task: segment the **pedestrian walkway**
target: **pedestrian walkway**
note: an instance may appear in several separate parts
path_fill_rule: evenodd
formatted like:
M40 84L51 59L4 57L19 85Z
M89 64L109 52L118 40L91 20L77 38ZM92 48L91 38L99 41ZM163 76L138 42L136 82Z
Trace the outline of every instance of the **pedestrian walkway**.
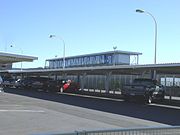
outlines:
M180 100L180 97L176 97L172 96L171 97L169 96L165 96L165 99L174 100Z

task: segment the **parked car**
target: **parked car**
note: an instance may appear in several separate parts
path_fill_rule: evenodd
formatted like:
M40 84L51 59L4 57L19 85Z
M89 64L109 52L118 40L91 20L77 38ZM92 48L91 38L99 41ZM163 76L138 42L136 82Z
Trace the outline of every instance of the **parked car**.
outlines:
M2 80L1 85L4 87L14 87L15 84L15 80L13 78L9 77L2 77Z
M32 89L30 88L39 89L44 89L48 87L48 84L51 79L50 78L42 77L27 77L23 79L18 79L15 84L16 86L16 87L21 88Z
M3 80L1 76L0 77L0 93L3 89L3 83L2 85L3 81Z
M15 88L21 88L22 84L22 79L18 79L16 80L15 81L15 85L14 83Z
M26 77L28 78L19 79L15 81L15 86L18 88L31 88L32 81L31 77Z
M15 81L15 86L18 88L32 89L31 88L37 89L41 89L45 91L54 92L74 92L80 89L79 84L71 80L64 80L66 79L58 80L54 80L49 78L43 77L27 77L23 79L19 79Z
M160 100L162 101L164 99L165 93L164 87L162 85L158 84L156 80L144 78L137 78L139 79L135 79L131 85L127 85L123 86L122 93L123 96L126 101L134 99L143 99L144 102L145 100L145 102L150 104L151 103L156 100Z
M60 81L58 88L59 86L59 91L62 92L75 92L80 89L79 84L71 80L61 80L61 83Z
M50 79L47 81L46 82L44 85L44 86L43 90L51 92L57 92L61 89L59 88L63 86L63 85L60 80L56 80Z

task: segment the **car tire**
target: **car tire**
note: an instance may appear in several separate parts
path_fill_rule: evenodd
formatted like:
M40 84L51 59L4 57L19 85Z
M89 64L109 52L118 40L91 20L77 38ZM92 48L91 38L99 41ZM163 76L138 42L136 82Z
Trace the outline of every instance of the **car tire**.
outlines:
M147 101L148 104L151 104L152 102L152 96L148 96Z
M60 87L60 93L63 93L63 87Z
M129 102L129 96L124 96L124 101Z

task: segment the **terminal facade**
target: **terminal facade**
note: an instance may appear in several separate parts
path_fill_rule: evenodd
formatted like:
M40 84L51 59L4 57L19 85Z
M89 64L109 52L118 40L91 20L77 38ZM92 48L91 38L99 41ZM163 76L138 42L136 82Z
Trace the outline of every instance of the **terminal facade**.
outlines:
M133 64L133 65L137 65L139 62L139 55L142 55L142 53L116 50L114 51L103 52L97 53L74 56L63 58L58 58L48 59L47 58L45 67L48 69L64 69L62 68L68 69L72 69L76 68L77 69L92 68L92 70L96 68L96 67L100 67L100 68L105 66L109 68L114 67L125 65L129 66ZM75 81L80 82L81 86L81 89L102 89L107 91L110 89L120 89L121 85L125 83L130 83L137 75L117 74L111 71L105 71L101 70L97 73L90 73L85 71L81 71L83 72L77 74L76 72L69 74L56 74L55 78L60 79L64 79L66 78L71 79Z
M152 78L152 71L156 70L158 82L159 81L165 86L169 86L171 91L172 87L177 89L179 93L175 93L174 95L180 95L180 89L179 91L180 83L180 63L155 64L150 64L142 65L138 64L139 60L139 56L142 53L134 52L121 51L115 50L117 51L113 51L97 53L82 55L60 58L47 59L45 63L45 68L15 69L11 69L12 66L2 69L1 67L0 73L2 74L7 73L12 75L16 78L21 78L31 76L40 76L52 78L56 80L65 79L70 79L77 82L81 84L81 90L89 89L98 90L105 90L106 92L113 91L120 91L123 85L131 83L135 78L141 77ZM17 62L28 61L32 61L37 59L37 57L33 57L8 54L0 54L0 64L7 64ZM65 66L63 65L65 61ZM172 94L173 92L169 92Z
M131 60L131 56L134 56L135 60L133 63L134 64L138 64L139 59L139 55L141 55L141 53L135 52L120 51L116 50L118 51L113 51L97 53L82 55L69 57L63 58L48 59L47 58L46 63L48 63L48 67L47 65L45 66L51 69L58 68L63 68L64 62L66 68L81 67L105 66L118 65L130 65Z
M152 78L153 71L155 66L159 66L161 67L157 70L157 79L161 84L169 87L176 86L180 87L180 83L178 80L178 75L173 75L172 73L168 74L161 73L158 70L161 70L167 66L176 66L173 64L153 64L149 66L150 65L139 65L139 55L143 54L142 53L136 52L131 52L116 50L118 51L112 51L96 53L83 55L74 56L63 58L59 58L47 59L46 62L46 68L51 69L63 69L63 64L65 69L71 69L76 68L80 70L86 68L92 68L91 72L81 71L77 74L75 70L73 73L69 74L68 73L56 74L55 78L58 79L62 79L66 78L71 79L75 81L80 82L82 90L83 89L104 90L108 91L111 90L116 91L121 90L122 86L126 84L130 84L135 78L141 77ZM93 70L96 70L96 67L103 67L105 66L107 67L111 70L107 71L102 70L97 73L93 72ZM121 68L123 67L124 69L124 65L128 67L128 71L127 71ZM141 69L137 69L133 67L134 65ZM138 70L138 72L135 71Z

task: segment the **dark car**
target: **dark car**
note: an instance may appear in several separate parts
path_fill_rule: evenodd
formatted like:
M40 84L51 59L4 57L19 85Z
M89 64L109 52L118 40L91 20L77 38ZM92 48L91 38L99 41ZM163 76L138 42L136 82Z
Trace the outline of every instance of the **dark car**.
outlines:
M14 83L15 88L21 88L22 84L22 79L18 79L16 80L15 81L15 85Z
M64 80L66 79L58 80L54 80L50 78L42 77L27 77L23 79L18 79L15 84L16 87L18 88L33 89L31 88L36 89L40 89L45 91L54 92L74 92L80 89L79 84L71 80Z
M52 79L44 77L26 77L26 78L18 80L17 83L18 83L18 87L21 88L32 89L30 88L39 89L46 89L48 86L49 81L52 80Z
M2 85L3 81L3 80L1 76L0 77L0 92L3 91L3 83Z
M3 80L1 84L4 86L2 87L14 87L15 83L15 79L14 79L11 77L6 77L6 76L1 79Z
M16 84L18 88L24 88L28 89L32 87L32 84L34 79L31 77L25 77L27 78L20 79L15 82L18 84Z
M163 100L165 95L165 91L163 86L158 84L156 80L143 78L137 78L139 79L135 79L131 85L127 85L123 86L122 93L123 96L125 100L129 100L136 99L136 100L143 99L144 102L145 100L145 102L150 104L151 103L154 101L161 101Z
M59 92L61 87L63 87L63 83L62 80L54 80L50 79L45 82L47 83L44 83L44 87L43 90L51 92Z

